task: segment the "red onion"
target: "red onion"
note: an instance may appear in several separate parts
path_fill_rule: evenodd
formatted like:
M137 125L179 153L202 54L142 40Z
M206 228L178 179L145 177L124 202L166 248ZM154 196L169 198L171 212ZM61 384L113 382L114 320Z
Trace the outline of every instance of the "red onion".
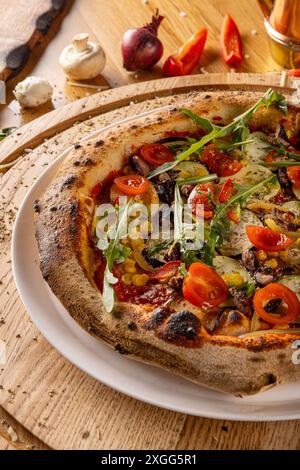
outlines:
M158 28L164 17L159 15L157 9L156 12L152 19L151 23L147 24L140 28L130 29L124 33L122 40L121 46L123 61L123 66L126 70L131 71L144 70L150 68L159 61L163 53L163 46L157 35Z

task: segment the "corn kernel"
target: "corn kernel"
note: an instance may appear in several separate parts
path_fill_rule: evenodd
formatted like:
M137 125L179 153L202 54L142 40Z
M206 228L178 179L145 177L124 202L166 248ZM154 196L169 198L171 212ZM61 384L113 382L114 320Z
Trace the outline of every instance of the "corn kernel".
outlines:
M288 250L284 250L280 252L280 258L285 261L287 261L289 258L289 252Z
M264 265L269 267L273 269L275 269L278 265L278 263L276 259L275 258L271 258L271 259L266 260L264 264Z
M124 263L124 269L126 273L133 273L133 274L137 272L137 268L135 266L125 265Z
M268 219L265 219L265 222L268 227L272 230L274 231L278 231L278 226L274 220L270 218L266 218Z
M126 258L125 263L124 261L125 266L130 266L128 267L135 266L136 262L134 258L131 257L132 254L130 254L129 257Z
M132 278L132 282L134 286L145 286L147 283L149 279L149 276L146 274L134 274Z
M277 258L279 256L279 252L267 252L268 257Z
M222 275L222 277L225 283L228 287L238 287L242 286L245 282L243 278L240 273L236 272L236 273Z
M267 255L265 251L263 250L259 250L257 253L257 258L258 260L263 262L264 261L267 259Z
M129 273L125 273L127 274L123 274L122 279L123 283L128 286L132 284L132 280L133 274Z
M300 246L300 238L297 238L295 242L296 245Z
M123 169L123 173L124 175L128 175L131 174L132 170L130 166L128 165L126 165Z

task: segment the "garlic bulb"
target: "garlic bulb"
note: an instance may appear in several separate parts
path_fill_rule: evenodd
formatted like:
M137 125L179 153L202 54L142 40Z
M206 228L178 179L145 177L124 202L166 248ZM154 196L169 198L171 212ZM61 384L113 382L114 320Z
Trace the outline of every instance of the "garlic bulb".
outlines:
M64 48L59 58L59 62L67 76L72 79L78 80L83 79L90 79L95 77L100 74L104 67L106 62L105 54L100 44L88 40L89 36L85 33L74 36L72 44Z
M53 89L49 82L46 79L34 76L29 76L24 80L18 83L13 91L15 97L22 107L36 107L47 102L52 97Z

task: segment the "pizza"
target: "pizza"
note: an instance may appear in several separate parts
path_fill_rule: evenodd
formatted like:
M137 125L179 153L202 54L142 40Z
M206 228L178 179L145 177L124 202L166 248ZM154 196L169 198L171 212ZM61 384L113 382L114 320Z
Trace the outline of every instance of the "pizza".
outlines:
M109 344L119 353L162 368L203 386L238 395L253 394L282 383L300 380L299 354L297 350L300 332L300 111L275 90L264 94L245 92L195 92L177 97L175 104L128 124L121 124L105 132L98 138L75 144L44 194L35 204L35 226L43 277L69 313L85 330Z

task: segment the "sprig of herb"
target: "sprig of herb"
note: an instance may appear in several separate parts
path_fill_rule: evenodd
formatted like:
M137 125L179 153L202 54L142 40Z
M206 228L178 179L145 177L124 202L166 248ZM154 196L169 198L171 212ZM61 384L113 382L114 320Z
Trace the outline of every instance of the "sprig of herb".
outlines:
M282 161L266 162L262 163L263 166L280 167L281 167L300 166L300 162L298 160L297 162L293 161L294 162L288 161L284 161L280 160Z
M147 257L150 258L152 257L156 254L160 252L166 248L167 248L170 243L170 242L166 240L157 244L152 247L147 248Z
M102 297L104 306L107 312L112 312L114 305L115 295L113 285L117 283L118 279L113 275L112 271L114 262L118 262L120 257L124 257L124 253L122 252L122 248L119 244L120 239L122 235L126 229L127 225L127 216L129 207L132 201L130 199L122 214L118 224L114 238L110 241L108 247L104 250L103 254L106 259L106 267L104 273L103 290Z
M148 180L162 173L169 171L177 166L182 161L189 157L189 156L203 148L208 143L218 138L225 137L235 132L243 133L245 129L246 124L260 107L264 106L269 107L274 104L277 103L279 107L283 112L287 112L287 105L283 96L276 92L269 89L263 97L253 106L248 110L233 119L233 120L229 125L222 127L216 126L210 123L212 130L198 141L194 143L186 150L177 155L174 161L165 163L157 168L148 175Z
M204 260L206 264L212 265L214 254L216 247L221 245L228 232L230 222L229 221L227 215L227 210L231 205L238 204L242 205L247 200L248 196L255 192L260 188L265 185L271 183L276 179L276 175L271 175L266 179L260 182L253 186L241 189L231 198L226 202L218 206L210 225L210 230L208 238L204 246Z
M215 174L211 174L206 176L193 177L186 179L178 180L176 184L179 186L185 185L188 184L193 184L204 183L212 181L218 178L219 177Z
M278 147L274 145L270 144L267 141L265 142L269 144L266 147L266 149L274 150L278 155L282 155L295 160L300 160L300 153L291 152L287 150L283 147Z
M179 111L183 114L187 116L192 119L193 122L198 125L207 132L209 133L213 131L213 130L217 130L221 129L221 127L214 124L210 121L207 119L197 115L190 110L185 108L181 108Z

